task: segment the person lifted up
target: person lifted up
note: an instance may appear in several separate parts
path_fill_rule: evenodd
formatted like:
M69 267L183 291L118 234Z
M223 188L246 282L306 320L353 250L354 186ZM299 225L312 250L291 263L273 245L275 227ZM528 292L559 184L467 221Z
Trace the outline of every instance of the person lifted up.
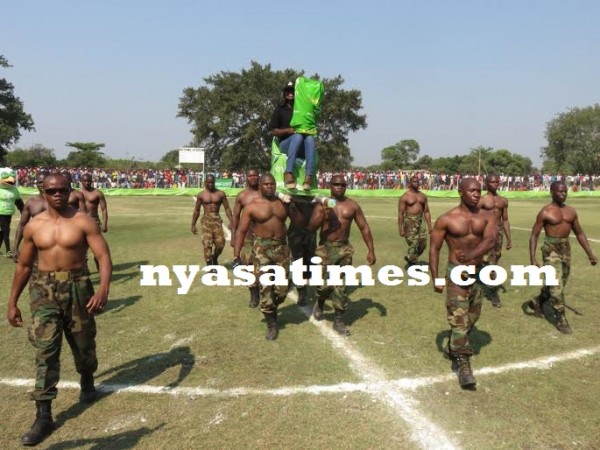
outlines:
M200 208L204 207L204 214L201 221L203 236L202 245L203 243L204 257L207 265L217 265L219 257L225 246L225 239L222 220L219 214L220 207L223 205L227 216L230 222L229 227L231 230L232 218L232 214L226 196L224 192L215 188L215 177L212 175L207 175L205 182L205 189L197 195L196 201L193 214L191 230L193 234L197 234L196 223L200 214Z
M270 124L272 135L276 137L280 140L279 147L282 153L287 154L287 162L284 174L285 189L296 189L296 181L294 177L294 166L297 158L304 158L306 163L306 175L303 185L303 190L310 190L316 170L316 146L315 139L312 135L297 133L295 129L290 126L294 110L294 83L290 82L284 87L282 101L274 110Z

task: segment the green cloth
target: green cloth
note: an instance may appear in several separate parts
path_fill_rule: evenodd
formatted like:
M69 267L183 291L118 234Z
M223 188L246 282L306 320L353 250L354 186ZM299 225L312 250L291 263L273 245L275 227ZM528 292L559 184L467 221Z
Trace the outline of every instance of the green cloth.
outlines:
M7 185L0 185L0 215L9 215L11 216L15 213L16 209L15 201L20 199L19 191L15 186Z
M312 135L317 135L317 122L321 109L321 102L324 92L324 86L322 82L303 77L298 77L295 84L294 106L293 115L289 125L294 128L297 133Z

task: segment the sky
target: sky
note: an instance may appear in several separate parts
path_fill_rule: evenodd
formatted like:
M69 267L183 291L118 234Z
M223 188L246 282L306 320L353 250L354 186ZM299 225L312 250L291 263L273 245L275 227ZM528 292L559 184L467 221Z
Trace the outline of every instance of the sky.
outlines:
M341 75L345 81L341 88L361 90L368 127L348 136L355 165L379 164L382 149L404 139L417 139L421 155L436 157L463 154L478 146L504 148L528 157L540 167L546 124L560 113L598 103L600 72L600 2L571 0L437 1L406 1L306 0L301 2L231 1L206 2L175 0L32 1L3 2L0 51L14 67L0 70L0 76L8 79L34 120L36 132L25 132L16 146L25 147L37 143L53 148L60 159L71 150L64 143L78 141L105 143L104 153L112 158L158 161L169 150L188 145L192 138L187 120L177 117L179 100L185 88L202 86L206 77L224 71L238 72L249 67L252 60L276 70L293 69L330 78Z

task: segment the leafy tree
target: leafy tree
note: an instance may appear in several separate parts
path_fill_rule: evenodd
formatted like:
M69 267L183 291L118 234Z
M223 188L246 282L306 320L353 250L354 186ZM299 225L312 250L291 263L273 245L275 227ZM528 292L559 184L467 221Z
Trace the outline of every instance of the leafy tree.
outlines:
M98 168L107 166L107 160L104 155L100 150L101 148L105 147L105 144L92 142L68 142L64 145L77 149L69 153L66 160L66 164L70 167L77 167Z
M193 141L190 145L196 147L205 147L206 163L214 168L243 169L254 167L265 170L270 168L270 154L272 137L269 125L274 108L281 99L282 88L289 81L305 73L291 69L274 72L269 64L263 66L253 61L248 69L244 69L239 72L221 72L203 79L205 85L197 88L187 87L180 99L178 117L186 118L192 126ZM321 78L316 74L310 78L321 79L325 87L325 96L322 104L317 145L320 169L334 171L349 167L352 159L348 145L348 133L366 127L366 116L359 114L362 104L361 92L357 90L345 90L341 88L344 81L340 76L331 79Z
M17 167L31 167L35 166L46 167L55 167L57 164L57 160L54 149L46 147L41 144L35 144L27 148L16 148L15 150L8 152L6 158L8 166Z
M413 165L413 168L417 170L431 170L431 168L433 164L433 158L428 155L424 155L418 159L417 160Z
M17 142L21 135L21 130L29 131L34 130L34 123L32 117L28 114L24 112L24 106L21 100L14 95L14 86L4 78L0 78L0 165L6 165L6 156L8 148L11 144ZM6 68L11 67L6 58L0 54L0 67Z
M554 162L556 171L566 174L579 173L600 173L600 103L584 108L572 108L567 112L559 114L547 124L545 136L549 144L541 150L545 161Z
M386 170L394 170L407 168L411 167L412 163L416 161L420 148L420 147L417 141L413 139L406 140L403 140L391 146L386 147L381 151L382 165Z

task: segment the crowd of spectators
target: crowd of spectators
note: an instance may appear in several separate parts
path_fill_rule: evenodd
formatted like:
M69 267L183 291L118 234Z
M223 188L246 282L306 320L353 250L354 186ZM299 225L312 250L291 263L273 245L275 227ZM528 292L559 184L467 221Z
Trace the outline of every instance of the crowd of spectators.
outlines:
M79 180L84 173L91 173L95 188L103 189L119 188L136 189L203 187L203 172L191 169L141 169L121 170L78 168L76 169L66 169L71 175L75 187L79 187ZM449 190L456 189L461 177L474 176L482 182L484 175L456 174L434 174L427 171L399 171L373 172L357 170L344 172L349 189L407 189L409 177L414 174L421 180L422 190ZM539 174L519 176L507 176L500 174L501 185L499 190L505 191L524 190L548 190L553 181L564 180L571 191L588 190L595 190L595 186L600 186L600 175L571 175ZM37 172L43 169L53 171L58 168L45 168L34 167L17 169L18 186L34 187ZM245 187L245 173L237 171L226 172L210 172L219 180L231 180L230 186L225 183L221 187ZM334 172L318 172L318 183L320 188L326 188Z

